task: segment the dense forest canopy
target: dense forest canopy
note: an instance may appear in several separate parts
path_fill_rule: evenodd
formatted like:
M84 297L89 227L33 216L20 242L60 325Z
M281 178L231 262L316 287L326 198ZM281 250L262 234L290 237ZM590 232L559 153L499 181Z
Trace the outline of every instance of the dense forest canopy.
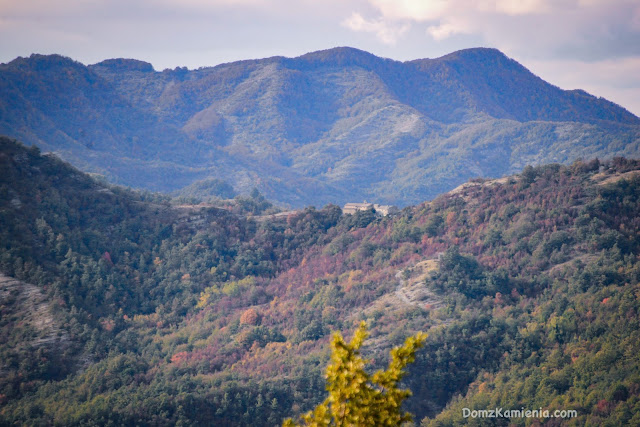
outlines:
M344 216L338 206L307 208L278 217L261 214L273 208L258 192L227 204L189 205L163 196L111 186L82 173L57 158L7 138L0 138L0 424L273 425L314 408L325 397L325 369L329 360L330 332L352 333L364 319L371 329L363 348L375 369L387 366L389 349L419 331L429 335L403 383L414 393L404 407L425 425L454 425L462 421L462 407L577 409L576 425L640 424L639 322L640 286L640 161L622 158L527 167L519 175L497 180L474 180L429 202L406 208L396 217L382 217L368 211Z

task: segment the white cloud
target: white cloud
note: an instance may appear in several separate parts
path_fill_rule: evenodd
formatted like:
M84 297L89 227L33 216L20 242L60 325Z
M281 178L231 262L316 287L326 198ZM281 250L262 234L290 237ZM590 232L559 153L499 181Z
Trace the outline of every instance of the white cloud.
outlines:
M467 13L497 13L509 15L536 14L549 10L550 0L369 0L374 7L379 10L382 16L389 19L408 19L418 21L431 21Z
M370 3L379 10L384 18L393 20L406 19L418 21L426 21L438 19L444 16L450 9L452 3L448 0L428 0L424 1L416 0L370 0Z
M549 10L547 2L543 0L497 0L494 2L494 11L498 13L515 16L515 15L538 14L546 12Z
M349 18L343 21L343 26L357 32L369 32L374 33L379 40L388 45L395 45L399 38L410 29L410 24L406 23L400 24L391 24L382 19L376 20L366 20L358 13L353 13Z
M355 13L362 21L374 24L380 28L392 28L396 25L411 22L423 26L426 32L434 41L442 41L460 34L475 35L490 45L521 56L547 56L554 53L558 56L572 55L582 59L602 59L613 55L618 57L640 55L640 3L636 0L437 0L367 0L373 11L368 16Z
M462 34L470 32L466 26L467 25L460 25L453 22L446 22L438 25L429 26L427 29L427 33L432 36L431 37L437 41L443 40L457 34Z

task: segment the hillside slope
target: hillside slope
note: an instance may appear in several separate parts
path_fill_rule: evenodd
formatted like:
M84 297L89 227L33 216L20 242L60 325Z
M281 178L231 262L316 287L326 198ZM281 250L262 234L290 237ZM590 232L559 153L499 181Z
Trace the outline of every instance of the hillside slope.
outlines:
M363 354L380 367L389 349L417 330L430 335L406 381L414 395L407 408L426 424L453 425L460 421L460 407L576 409L575 424L636 424L640 397L640 364L637 359L640 282L640 162L626 159L525 168L520 175L497 180L473 181L428 203L405 209L399 216L381 218L368 211L344 216L336 205L260 220L208 206L173 206L164 198L103 185L56 159L2 137L0 153L0 272L23 283L55 315L52 332L66 343L64 371L55 370L58 352L23 352L15 345L20 335L40 339L26 328L16 329L18 304L2 308L2 355L20 354L21 362L6 364L0 380L0 424L272 425L308 409L322 399L330 331L350 332L363 319L372 331ZM41 309L26 310L25 319L33 319Z
M617 105L581 91L564 91L545 82L495 49L468 49L434 59L397 62L351 48L336 48L292 58L277 57L236 62L195 70L180 68L158 72L148 63L124 59L107 60L87 67L64 57L35 55L0 65L0 132L57 153L87 171L104 173L115 183L169 192L203 178L226 179L237 191L247 193L255 186L270 199L298 207L367 199L402 205L419 203L476 176L497 177L519 171L526 165L554 162L569 163L578 158L637 157L640 153L640 119Z

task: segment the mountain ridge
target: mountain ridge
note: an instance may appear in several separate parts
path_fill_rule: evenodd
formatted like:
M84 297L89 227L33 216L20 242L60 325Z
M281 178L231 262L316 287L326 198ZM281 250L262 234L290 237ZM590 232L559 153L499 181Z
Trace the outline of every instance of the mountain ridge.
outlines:
M566 91L543 81L514 60L493 48L469 48L437 58L399 62L353 48L341 47L308 53L294 58L277 57L239 61L191 70L179 67L156 72L151 64L133 59L110 59L87 66L59 55L34 55L0 65L0 112L0 132L56 153L85 170L103 174L116 183L156 190L173 191L202 179L224 179L242 194L256 187L271 199L294 207L368 199L402 206L421 202L477 176L498 177L518 171L528 163L571 162L578 158L640 156L640 119L618 105L578 90Z
M0 424L55 425L113 424L120 425L278 425L283 418L299 415L325 399L325 375L331 331L350 334L363 319L372 333L361 350L375 369L385 366L389 350L419 330L429 335L403 383L414 393L404 407L425 425L459 425L465 422L461 408L535 408L576 410L578 425L637 425L640 396L639 324L640 310L640 160L619 159L526 167L520 174L499 180L474 180L444 195L384 218L368 210L345 216L337 205L256 217L268 203L256 193L252 200L236 199L239 211L207 205L177 205L166 196L126 189L95 180L60 159L0 136L0 306Z

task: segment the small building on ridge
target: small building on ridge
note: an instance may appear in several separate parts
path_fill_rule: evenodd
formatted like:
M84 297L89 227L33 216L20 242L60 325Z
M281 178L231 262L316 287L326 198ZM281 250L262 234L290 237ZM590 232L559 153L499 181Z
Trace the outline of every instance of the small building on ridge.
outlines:
M362 211L370 209L374 209L379 215L385 216L397 213L401 211L395 206L391 205L383 205L371 203L364 202L362 203L349 203L345 204L342 210L344 214L354 214L359 211Z

